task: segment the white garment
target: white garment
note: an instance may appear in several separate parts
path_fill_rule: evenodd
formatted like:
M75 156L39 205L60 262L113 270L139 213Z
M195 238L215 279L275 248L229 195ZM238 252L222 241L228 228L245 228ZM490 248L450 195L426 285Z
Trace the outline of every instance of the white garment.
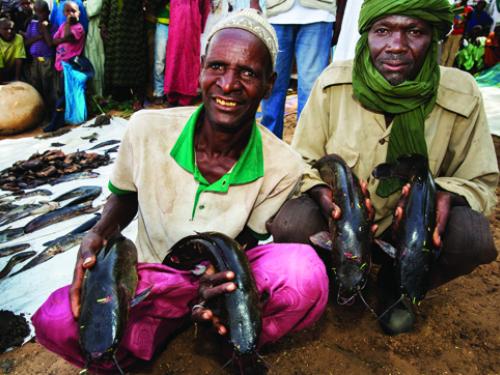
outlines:
M293 7L289 10L283 13L268 18L268 21L272 24L308 24L320 22L335 22L335 15L331 13L326 10L309 8L302 6L297 0Z
M355 51L355 47L360 35L358 32L358 20L361 7L363 0L348 0L346 5L339 37L333 56L333 62L344 60L350 60L354 59Z

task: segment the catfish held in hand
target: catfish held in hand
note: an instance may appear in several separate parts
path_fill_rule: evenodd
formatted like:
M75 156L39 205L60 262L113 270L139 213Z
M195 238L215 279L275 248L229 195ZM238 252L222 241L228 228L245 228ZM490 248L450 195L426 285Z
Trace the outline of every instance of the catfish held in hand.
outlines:
M81 347L87 362L87 368L95 361L114 361L118 371L123 374L115 357L115 352L122 338L127 325L129 309L148 296L151 288L147 289L142 293L134 298L138 282L137 267L137 251L133 242L123 237L119 237L109 242L105 248L101 249L97 256L96 264L85 272L81 295L82 299L81 310L79 318L79 339Z
M427 158L417 154L401 157L393 164L381 164L374 169L373 176L380 179L394 177L398 177L411 184L409 194L402 198L404 206L402 217L393 221L392 237L392 245L382 241L377 241L383 250L395 259L396 273L402 297L408 297L415 305L423 299L428 289L430 267L439 250L434 247L432 238L436 225L436 187L429 170Z
M352 302L357 293L361 292L367 281L369 271L371 264L372 224L369 213L365 204L365 198L358 179L340 156L332 154L323 157L314 164L314 168L318 169L322 179L332 190L334 203L338 205L341 211L341 217L337 220L329 219L330 233L322 232L313 235L310 239L314 244L331 251L332 263L338 290L337 301L341 304L346 304Z
M233 282L237 285L236 290L224 294L224 299L226 318L229 329L229 340L232 347L237 366L242 374L265 374L265 366L262 362L257 352L257 346L262 325L260 302L252 272L251 272L248 260L242 248L236 241L221 233L213 232L208 232L186 237L175 244L163 262L163 264L180 269L191 269L204 260L209 260L219 272L233 271L235 275Z

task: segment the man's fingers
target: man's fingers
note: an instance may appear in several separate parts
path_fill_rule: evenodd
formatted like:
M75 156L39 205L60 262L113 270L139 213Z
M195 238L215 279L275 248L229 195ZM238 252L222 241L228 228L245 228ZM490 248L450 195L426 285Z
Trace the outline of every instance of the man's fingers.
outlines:
M332 203L333 208L332 209L331 215L334 220L338 220L340 219L342 214L340 208L334 203Z
M83 283L84 271L81 260L76 263L72 284L70 288L70 300L72 313L75 319L79 317L80 307L80 296L82 284Z
M234 291L236 288L236 284L232 282L228 282L217 286L211 287L200 287L199 292L200 297L205 300L208 300L221 295L225 293Z
M192 319L198 322L210 322L217 332L218 334L223 335L227 334L227 329L222 323L219 317L213 314L211 310L200 306L199 308L195 309L192 313Z
M410 184L405 184L402 188L402 190L401 194L405 197L407 197L410 191L411 186Z
M228 281L234 279L235 275L234 272L230 271L221 272L215 273L210 273L207 268L207 270L200 280L200 284L213 284L217 285Z
M374 235L377 231L379 226L377 224L373 224L370 229L371 229L371 231Z
M442 243L440 233L437 227L436 227L433 233L433 238L432 236L433 243L435 247L440 248Z

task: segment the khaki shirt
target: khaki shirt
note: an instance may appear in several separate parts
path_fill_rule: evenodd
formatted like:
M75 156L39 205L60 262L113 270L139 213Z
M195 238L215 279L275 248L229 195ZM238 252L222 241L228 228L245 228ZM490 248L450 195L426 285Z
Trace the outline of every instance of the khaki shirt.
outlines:
M179 163L172 155L178 139L188 142L193 140L185 137L189 122L196 121L197 112L193 106L162 110L144 110L134 114L124 135L110 180L110 188L115 193L137 192L139 205L139 223L136 243L140 262L161 262L173 244L186 236L205 231L218 231L234 238L247 226L258 236L267 234L265 222L275 214L288 197L296 188L306 165L299 155L260 124L255 127L255 139L261 141L260 158L258 154L245 160L259 160L262 167L260 176L251 182L240 183L231 176L244 154L249 154L246 150L232 169L218 181L201 188L203 177L189 172L183 162ZM259 170L257 163L247 163L237 168L246 176L253 174L249 169ZM185 145L177 148L188 152L184 157L184 161L190 158L194 162L194 147L189 151Z
M385 162L389 136L392 124L387 129L383 114L373 112L365 108L353 97L352 78L352 61L340 61L329 66L318 78L301 115L291 146L300 153L307 162L311 163L327 154L336 153L343 157L359 178L367 181L372 201L376 211L375 221L379 226L378 234L382 233L390 224L395 206L400 195L396 193L387 198L380 198L375 192L379 181L371 176L372 170L379 164ZM441 78L436 105L425 123L425 135L428 151L430 170L437 184L444 190L463 196L472 208L486 214L490 214L496 203L495 191L498 180L498 167L494 147L485 115L481 94L472 76L457 69L441 67ZM302 193L322 183L317 170L310 168L304 176L301 188Z

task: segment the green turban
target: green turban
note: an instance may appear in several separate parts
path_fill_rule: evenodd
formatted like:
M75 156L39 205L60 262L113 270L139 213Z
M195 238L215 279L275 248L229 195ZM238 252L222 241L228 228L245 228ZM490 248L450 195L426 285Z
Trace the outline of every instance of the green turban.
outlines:
M394 121L390 135L386 161L393 162L400 156L406 154L418 153L427 157L427 148L424 135L424 120L431 112L435 104L440 77L438 62L438 41L446 36L452 26L453 16L451 6L448 0L365 0L361 8L358 27L361 35L356 47L353 75L353 88L355 97L367 108L374 111L394 115ZM415 78L393 86L381 75L372 63L368 43L368 32L373 23L379 19L390 15L400 15L421 19L429 23L433 29L432 40L426 57L419 73ZM402 187L402 183L396 179L388 179L380 182L377 192L380 197L386 197L395 192Z

